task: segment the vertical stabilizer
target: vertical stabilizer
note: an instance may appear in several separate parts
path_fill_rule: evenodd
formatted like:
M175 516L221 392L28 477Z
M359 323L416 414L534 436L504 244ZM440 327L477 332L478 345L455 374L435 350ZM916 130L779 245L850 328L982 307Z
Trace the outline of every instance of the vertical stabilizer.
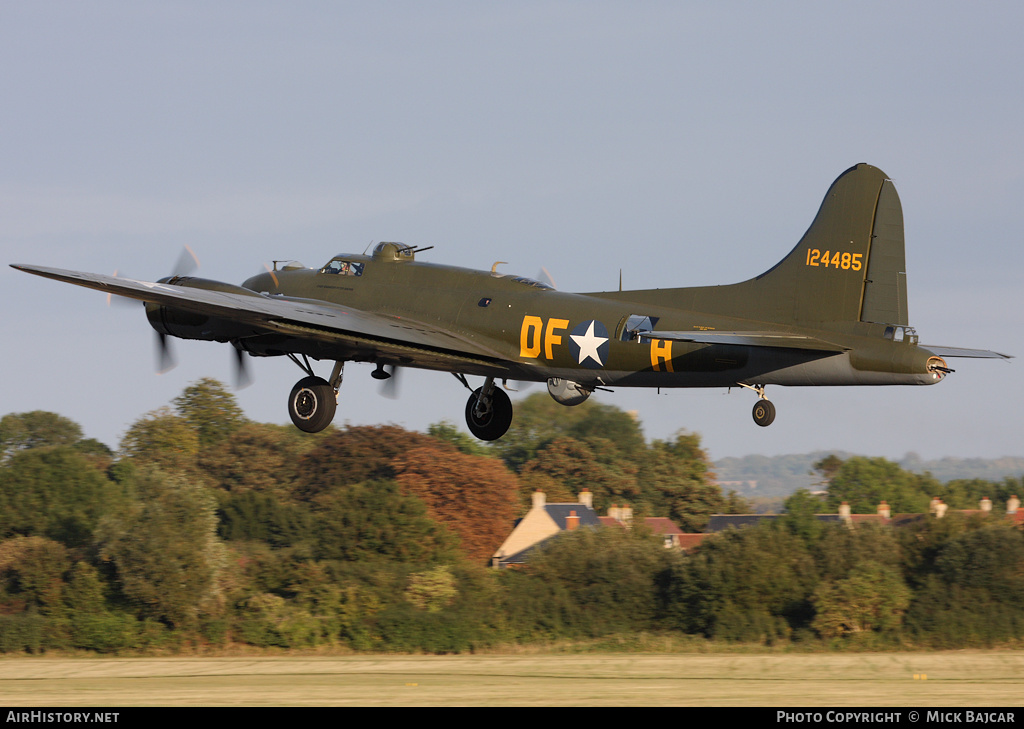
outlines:
M816 216L797 246L774 267L754 279L731 285L678 289L678 306L692 310L787 324L814 325L838 321L847 322L864 321L907 324L907 300L902 211L895 187L882 171L870 165L859 164L840 175L828 190Z

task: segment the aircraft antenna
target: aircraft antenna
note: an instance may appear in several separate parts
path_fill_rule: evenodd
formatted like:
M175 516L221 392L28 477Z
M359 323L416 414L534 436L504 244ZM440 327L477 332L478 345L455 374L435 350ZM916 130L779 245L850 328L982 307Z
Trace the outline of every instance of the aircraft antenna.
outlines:
M623 289L622 284L622 270L620 267L619 274L619 292L622 292Z

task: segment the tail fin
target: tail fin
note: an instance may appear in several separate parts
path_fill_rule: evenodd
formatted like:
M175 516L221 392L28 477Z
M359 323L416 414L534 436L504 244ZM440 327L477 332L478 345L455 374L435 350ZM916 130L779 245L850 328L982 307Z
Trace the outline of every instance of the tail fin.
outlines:
M795 248L773 268L753 279L734 285L683 289L679 292L693 297L689 304L692 309L775 322L812 324L833 321L867 321L901 325L908 324L903 221L901 205L894 186L880 169L860 163L841 174L829 189L813 222Z

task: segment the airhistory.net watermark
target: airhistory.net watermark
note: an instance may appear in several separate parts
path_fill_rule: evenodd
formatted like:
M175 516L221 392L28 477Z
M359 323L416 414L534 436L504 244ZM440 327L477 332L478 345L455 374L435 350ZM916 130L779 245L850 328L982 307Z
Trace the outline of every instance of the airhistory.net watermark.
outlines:
M9 710L5 718L5 722L32 723L117 723L120 712L68 712L46 711L17 711Z

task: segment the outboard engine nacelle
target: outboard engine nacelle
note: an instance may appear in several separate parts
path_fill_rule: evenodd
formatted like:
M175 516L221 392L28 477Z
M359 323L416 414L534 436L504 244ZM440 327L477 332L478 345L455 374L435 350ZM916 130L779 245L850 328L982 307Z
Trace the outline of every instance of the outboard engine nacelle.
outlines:
M183 339L225 342L242 337L251 336L254 332L253 328L239 322L216 318L203 314L147 302L145 306L147 317L151 325L158 333ZM160 280L160 283L253 296L258 295L252 291L236 285L206 279L190 277L173 277Z

